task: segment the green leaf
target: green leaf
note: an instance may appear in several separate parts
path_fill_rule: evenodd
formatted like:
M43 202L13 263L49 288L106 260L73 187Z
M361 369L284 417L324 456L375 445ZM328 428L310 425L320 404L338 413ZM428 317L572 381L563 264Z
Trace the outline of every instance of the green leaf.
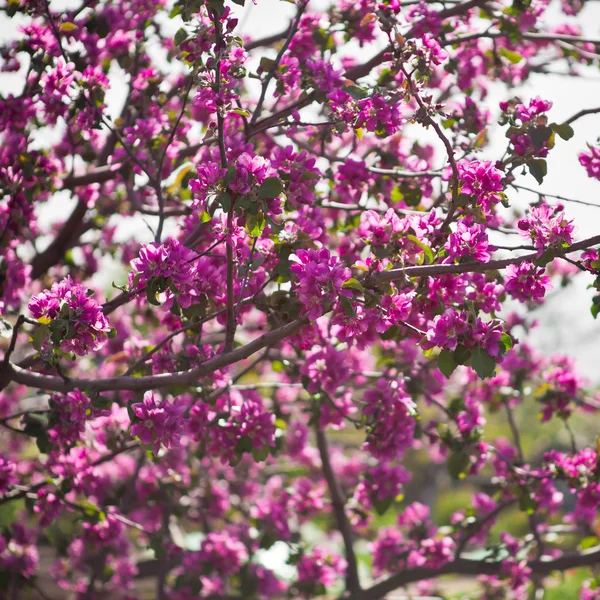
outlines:
M255 237L261 235L265 227L266 223L265 216L261 213L255 215L248 215L246 218L246 228L251 237Z
M392 503L392 497L381 500L375 500L374 507L378 515L383 515L388 510Z
M353 86L347 85L342 87L342 91L350 95L353 99L358 100L366 98L368 96L368 92L362 88L358 86Z
M36 444L40 453L44 454L48 454L52 447L50 441L48 437L47 432L43 432L37 436L36 440Z
M155 280L150 280L147 285L146 288L146 297L149 304L156 306L160 306L160 302L158 301L156 297L156 293L154 290L153 281Z
M459 365L463 365L467 363L471 356L471 349L468 348L461 344L459 344L455 350L453 355L455 362Z
M269 454L269 446L264 445L260 448L253 448L251 452L253 457L256 462L262 462L268 458Z
M36 328L33 332L31 336L31 340L34 347L38 352L41 351L42 346L47 336L48 328L45 324Z
M523 511L530 515L534 514L539 504L529 495L526 491L519 499L519 508Z
M263 535L260 540L259 547L263 549L268 549L272 547L275 542L278 541L278 536L274 532L266 531Z
M281 194L283 190L283 187L280 179L276 177L271 177L266 179L262 184L258 190L258 197L268 199L275 198Z
M503 333L502 336L500 344L501 348L500 347L501 353L502 354L503 354L510 350L513 346L513 341L510 335L506 333Z
M472 351L471 357L469 361L470 366L474 369L478 376L483 379L490 377L494 374L496 363L495 359L487 353L484 349L477 345Z
M574 134L573 128L567 123L561 124L552 123L550 126L555 133L564 140L566 141L572 138Z
M397 336L402 333L402 329L398 326L392 326L384 332L381 336L382 341L383 340L389 340L393 339Z
M553 133L552 129L545 125L540 125L542 126L530 127L527 132L531 139L533 147L537 149L541 149L544 145L549 140Z
M239 456L245 453L252 451L252 440L248 437L241 437L238 441L234 450L235 454Z
M420 248L422 249L426 260L427 264L431 264L434 258L433 253L430 247L425 244L414 235L405 236L414 243Z
M13 328L11 324L7 321L1 318L0 319L0 337L9 338L12 336L12 332Z
M263 71L268 72L271 68L274 62L274 60L270 58L262 56L260 60L260 67Z
M348 298L344 296L340 296L339 299L341 305L345 316L356 317L356 313L353 306L352 301Z
M447 462L449 473L453 479L461 479L465 478L470 465L470 456L466 450L460 450L451 454Z
M540 184L542 184L543 180L547 173L547 164L546 160L542 159L535 159L528 162L527 165L530 173L536 180Z
M590 536L581 540L579 544L579 548L582 550L586 550L599 544L600 540L595 536Z
M64 32L68 32L78 30L78 26L75 23L71 22L63 22L60 26L60 30Z
M438 367L443 374L444 374L446 378L449 378L456 368L458 366L454 359L453 352L445 348L438 356Z
M217 197L217 201L221 204L223 209L225 212L229 212L230 209L232 205L232 198L229 192L221 192Z
M343 289L351 289L356 290L360 292L364 292L364 288L361 282L354 278L351 278L346 281L345 281L343 285Z
M183 28L180 28L176 33L174 37L174 42L175 46L178 46L186 40L189 36L188 32Z
M237 114L244 117L248 117L250 116L250 112L247 110L237 108L229 110L229 113L232 113Z
M523 58L523 56L517 52L511 51L504 47L499 49L498 54L502 56L508 60L512 64L516 64L520 62Z

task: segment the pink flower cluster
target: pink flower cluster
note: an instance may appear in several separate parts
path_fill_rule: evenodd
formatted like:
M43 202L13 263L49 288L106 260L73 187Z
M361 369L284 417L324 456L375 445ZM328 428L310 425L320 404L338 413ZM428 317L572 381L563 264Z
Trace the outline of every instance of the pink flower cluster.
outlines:
M516 265L510 265L505 269L504 286L506 291L514 298L522 302L526 302L531 301L538 302L542 301L547 291L552 287L550 283L550 277L545 274L545 269L538 267L532 263L526 261Z
M458 221L455 231L449 235L448 239L444 246L449 256L452 260L459 259L463 257L467 257L482 262L488 262L491 256L490 251L496 249L489 244L485 226L478 223L474 223L471 217L467 216Z
M517 226L521 236L532 241L538 252L538 256L542 256L543 252L550 249L561 249L573 243L573 238L574 226L572 221L566 219L561 206L551 207L545 203L539 206L530 208L529 213L527 217L519 220Z
M59 347L63 352L74 352L81 357L91 351L97 351L107 342L107 335L112 331L108 321L102 311L102 307L92 296L93 292L83 285L74 283L69 275L60 282L53 285L51 289L43 292L31 298L28 306L31 313L42 325L48 327L51 342L55 347Z
M455 350L460 343L468 348L480 346L492 357L498 356L500 349L500 343L503 333L502 327L498 321L494 320L487 322L478 317L474 322L470 321L465 311L459 312L449 307L443 314L435 316L429 324L426 335L426 341L423 345L424 348L432 348L436 346L450 350Z
M471 160L465 159L457 162L457 166L459 173L460 193L473 199L474 203L481 205L485 213L489 212L493 205L497 204L500 200L500 194L503 190L502 179L503 181L503 174L491 161Z
M314 597L314 593L321 594L320 589L329 587L337 581L345 573L347 566L346 561L336 553L330 552L316 545L311 551L302 555L297 565L298 571L298 584L305 597L310 598Z
M53 395L50 400L50 406L52 410L49 433L51 440L59 444L67 445L78 441L85 428L86 422L108 414L108 411L99 410L94 407L90 398L77 389L62 395Z
M161 244L152 243L142 246L138 257L130 262L134 272L130 274L131 286L144 284L153 279L162 278L169 283L173 283L177 289L182 289L193 280L194 268L191 263L195 254L176 240L169 238L165 243Z
M401 381L389 381L381 377L377 382L376 387L365 390L364 395L365 406L363 412L372 423L365 443L362 447L376 458L383 461L400 459L406 450L412 445L415 426L416 406L408 394L407 394Z
M552 102L543 99L538 96L530 100L528 106L517 100L500 102L500 107L506 117L516 126L514 133L510 134L509 139L517 156L533 156L542 158L547 156L550 149L547 138L540 143L534 141L533 136L537 127L546 127L547 119L545 114L552 106Z
M304 306L305 311L311 320L317 319L333 306L340 296L352 297L351 292L343 289L344 282L349 279L351 273L349 269L341 264L338 258L331 255L328 249L324 248L318 250L299 250L289 258L292 262L290 269L296 279L296 289L300 300Z
M580 153L578 157L580 163L586 170L589 177L600 181L600 145L595 145L595 146L588 144L588 151Z
M439 568L454 558L455 546L454 540L448 536L438 535L437 529L430 520L430 509L417 501L407 506L398 517L397 522L399 529L391 528L383 529L371 546L374 567L377 574L404 568L426 567L434 569Z
M260 395L255 392L250 392L242 396L237 394L232 398L221 397L217 405L220 410L216 410L201 401L193 405L189 412L188 429L195 439L204 443L211 454L220 457L223 464L239 462L244 453L253 453L258 458L264 459L275 445L275 416L264 407Z
M144 394L143 402L132 404L131 409L137 421L132 424L130 431L131 436L138 437L144 445L151 446L155 455L159 452L161 445L168 448L175 448L179 447L184 421L182 416L187 407L184 403L167 399L159 400L151 390Z

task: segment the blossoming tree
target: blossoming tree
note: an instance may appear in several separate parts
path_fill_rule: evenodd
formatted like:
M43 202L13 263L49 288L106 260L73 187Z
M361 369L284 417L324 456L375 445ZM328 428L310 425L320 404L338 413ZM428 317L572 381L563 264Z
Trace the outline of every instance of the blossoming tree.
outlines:
M12 599L39 585L38 553L51 547L51 575L63 589L79 598L138 598L136 576L153 576L156 599L322 597L373 600L400 588L415 596L444 593L448 575L474 579L479 599L540 598L557 574L576 567L588 568L580 598L600 599L594 568L600 561L595 519L600 501L600 452L594 440L576 438L534 456L522 442L522 409L534 406L544 427L569 425L579 412L594 414L600 405L565 356L539 356L528 343L529 314L558 282L578 275L590 279L591 320L600 310L600 235L582 240L569 216L568 200L539 191L530 205L516 198L522 170L541 186L547 170L546 157L599 107L590 106L562 123L553 118L551 99L515 97L513 87L534 74L563 68L568 77L599 62L600 39L584 39L577 23L583 0L563 0L564 26L546 24L547 0L337 1L321 12L298 0L289 27L259 39L238 36L239 0L86 0L64 9L47 0L7 0L1 10L16 21L20 37L1 48L2 72L21 72L24 85L0 98L0 255L3 358L0 364L0 584ZM468 504L441 522L424 499L402 498L423 462L473 494ZM585 176L600 180L600 148L592 137L587 148L573 147ZM120 115L105 104L118 75L127 85ZM488 147L488 126L499 120L504 149L498 156ZM265 557L269 548L289 563L286 575L270 569ZM145 220L151 232L143 243L127 234L134 220ZM511 436L495 437L487 431L490 414L504 422ZM501 526L508 511L526 525L518 535ZM501 105L486 100L492 79L504 90ZM52 210L66 214L57 226L41 216ZM356 557L367 548L369 566ZM112 285L106 267L119 274Z

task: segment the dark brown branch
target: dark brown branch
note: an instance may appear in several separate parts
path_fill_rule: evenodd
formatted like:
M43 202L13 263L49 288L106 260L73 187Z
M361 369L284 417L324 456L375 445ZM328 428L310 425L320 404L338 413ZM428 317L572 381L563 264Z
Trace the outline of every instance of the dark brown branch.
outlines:
M101 183L112 180L119 174L119 170L123 167L120 163L113 165L108 165L96 168L84 174L67 176L62 181L62 189L72 190L76 188L76 187L88 185L95 183Z
M491 575L503 575L503 563L499 561L485 561L459 558L438 568L418 567L398 573L383 581L365 590L350 596L349 600L375 600L383 598L389 593L399 588L418 581L435 578L445 575L463 575L468 576ZM591 566L600 564L600 545L579 553L567 554L552 560L544 560L538 559L529 561L527 565L535 575L548 575L556 571L564 571L574 568Z
M95 391L112 391L123 390L144 391L180 385L184 386L197 385L199 379L227 366L231 365L251 356L258 351L294 334L308 323L308 317L302 317L257 338L244 346L226 354L222 354L190 370L143 377L118 376L113 378L96 379L92 378L73 378L66 381L59 377L41 374L25 370L9 362L7 371L8 379L35 388L59 392L66 392L75 389L87 389Z
M594 114L600 113L600 107L589 109L584 109L580 111L565 121L565 124L570 124L585 116L589 115Z
M357 562L353 546L353 537L351 527L345 512L345 502L343 497L343 493L335 476L330 460L327 440L324 432L317 424L316 433L317 444L322 464L323 471L329 490L337 527L341 534L343 539L347 564L346 581L346 588L352 595L360 593L361 588L359 579Z
M503 511L516 503L516 499L510 499L498 505L491 511L464 529L464 536L457 546L455 555L458 558L471 539L475 536L488 524L494 519Z
M60 392L70 391L76 388L100 391L132 390L143 391L177 385L187 386L197 384L197 380L218 370L247 358L256 352L294 334L309 322L307 317L301 317L263 335L235 351L217 356L188 371L156 375L138 378L134 377L118 377L101 379L77 378L66 381L57 377L31 372L9 363L6 370L4 384L12 381L35 388ZM402 280L407 277L424 276L433 276L471 272L485 272L503 269L510 265L528 261L533 261L538 257L535 252L518 257L490 261L486 263L472 262L460 264L436 264L421 266L413 266L372 274L363 282L367 285L377 285L383 282ZM574 243L567 248L554 251L554 256L558 257L600 244L600 235Z
M244 43L244 48L249 51L262 47L269 46L283 40L288 36L290 31L291 25L283 31L266 37L251 41L245 44Z
M544 192L540 190L536 190L513 182L514 183L509 184L517 190L522 190L534 193L541 197L546 197L556 199L560 201L574 203L582 205L596 208L600 208L600 204L595 204L591 202L588 202L577 199L570 198L555 194ZM600 112L600 109L597 110Z
M40 277L54 265L60 261L68 250L75 244L79 237L81 228L81 224L87 212L87 203L84 199L79 199L76 206L59 233L46 250L36 256L32 262L32 267L31 276L34 280Z

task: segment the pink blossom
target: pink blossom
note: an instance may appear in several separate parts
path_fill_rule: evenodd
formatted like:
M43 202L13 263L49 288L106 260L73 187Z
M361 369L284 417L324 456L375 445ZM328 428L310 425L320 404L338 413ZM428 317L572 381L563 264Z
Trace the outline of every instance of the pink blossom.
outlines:
M514 298L522 302L532 301L537 302L541 302L545 295L547 290L551 289L550 278L545 273L545 269L536 267L533 263L527 262L523 262L517 265L510 265L506 268L504 284L506 291Z

